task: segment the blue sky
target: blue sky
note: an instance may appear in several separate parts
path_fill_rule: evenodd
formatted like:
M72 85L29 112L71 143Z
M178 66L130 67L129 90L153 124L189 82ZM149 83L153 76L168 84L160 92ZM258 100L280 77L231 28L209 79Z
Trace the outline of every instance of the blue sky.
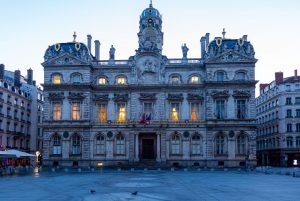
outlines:
M139 16L144 8L148 7L149 0L36 0L0 0L0 63L5 64L7 70L21 69L23 75L30 66L34 71L34 77L39 83L43 83L43 69L42 65L44 52L48 46L56 43L72 41L73 30L77 32L77 41L86 42L86 35L91 34L94 40L98 39L101 43L100 59L107 59L110 45L114 45L116 49L116 59L128 59L138 47L138 41L137 37ZM271 82L274 78L274 71L283 71L285 76L292 76L295 69L299 69L300 48L300 1L294 0L225 0L153 0L154 7L160 11L163 17L164 44L163 53L169 58L181 58L181 44L186 43L189 48L188 57L193 58L200 57L200 38L208 31L211 35L211 40L217 36L221 36L222 29L226 28L226 38L239 38L243 35L247 35L254 47L258 61L256 67L256 79L262 82Z

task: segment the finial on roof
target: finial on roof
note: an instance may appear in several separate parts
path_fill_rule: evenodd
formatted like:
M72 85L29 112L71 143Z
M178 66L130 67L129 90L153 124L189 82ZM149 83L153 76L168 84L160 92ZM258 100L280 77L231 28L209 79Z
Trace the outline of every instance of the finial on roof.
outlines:
M224 27L223 29L223 33L222 31L223 39L225 39L226 32Z
M152 8L152 0L150 0L150 4L149 7Z
M75 31L74 30L73 38L73 42L76 42L76 38L77 36Z

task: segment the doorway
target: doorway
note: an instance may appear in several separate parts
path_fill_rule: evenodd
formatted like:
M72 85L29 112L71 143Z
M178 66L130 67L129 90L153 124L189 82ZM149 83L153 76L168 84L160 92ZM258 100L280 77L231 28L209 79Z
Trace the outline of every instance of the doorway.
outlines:
M140 134L140 158L143 160L154 160L156 156L156 135L154 134Z

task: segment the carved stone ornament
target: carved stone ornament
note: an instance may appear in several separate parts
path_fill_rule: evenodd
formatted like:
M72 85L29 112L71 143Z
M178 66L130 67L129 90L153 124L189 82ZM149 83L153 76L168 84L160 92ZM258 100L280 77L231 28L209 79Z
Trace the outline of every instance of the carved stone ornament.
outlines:
M201 95L197 94L188 94L187 99L187 100L192 101L199 101L203 100L203 97Z
M85 98L84 94L82 93L77 93L69 92L68 100L69 99L74 100L78 99L76 100L81 100Z
M235 90L234 92L233 90L233 97L238 98L250 98L251 96L251 95L250 91Z
M103 95L99 94L101 95L94 95L94 101L99 102L108 102L109 100L109 95L107 94L101 94Z
M144 101L146 100L151 101L155 101L156 99L156 94L154 93L142 93L141 95L140 93L140 97L139 100Z
M184 97L183 99L183 94L168 94L168 96L167 100L172 101L183 101Z
M128 94L114 94L114 101L117 102L126 102L130 99L129 98Z
M58 92L56 93L49 93L48 99L53 100L61 100L65 98L64 95L64 93L62 92Z
M217 98L225 98L225 99L229 98L230 95L228 90L225 90L221 91L212 91L211 96L216 99Z

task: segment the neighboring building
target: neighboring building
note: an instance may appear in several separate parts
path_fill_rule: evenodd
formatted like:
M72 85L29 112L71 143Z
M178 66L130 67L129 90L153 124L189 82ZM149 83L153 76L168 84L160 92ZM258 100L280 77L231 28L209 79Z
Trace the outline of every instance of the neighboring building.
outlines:
M95 40L95 56L91 56L91 43L92 37L88 35L87 45L76 41L76 33L73 42L59 43L51 46L46 50L44 58L44 87L43 158L43 164L47 165L74 166L95 166L102 161L105 165L132 165L141 164L198 166L217 167L235 167L247 164L256 165L256 140L255 81L255 65L254 50L246 36L239 39L227 39L223 30L223 37L218 37L210 43L208 34L201 38L201 58L191 59L187 57L188 49L187 45L182 46L183 57L178 59L169 59L162 54L163 41L162 20L160 12L151 5L141 13L140 20L139 45L135 55L126 60L115 60L115 48L111 46L109 60L100 60L100 42Z
M5 70L2 63L0 67L0 141L1 149L16 149L33 153L37 150L41 150L41 147L37 149L37 142L38 130L40 130L40 136L42 133L41 128L38 124L38 117L42 118L41 110L42 106L42 89L35 87L35 81L32 80L32 69L28 70L27 79L21 75L19 69L14 72ZM39 107L40 111L37 111Z
M275 72L275 80L269 84L260 84L260 96L256 99L257 119L258 126L257 137L257 153L259 165L284 166L293 166L294 159L300 163L300 76L297 75L297 70L295 70L295 74L291 77L283 78L283 72Z

